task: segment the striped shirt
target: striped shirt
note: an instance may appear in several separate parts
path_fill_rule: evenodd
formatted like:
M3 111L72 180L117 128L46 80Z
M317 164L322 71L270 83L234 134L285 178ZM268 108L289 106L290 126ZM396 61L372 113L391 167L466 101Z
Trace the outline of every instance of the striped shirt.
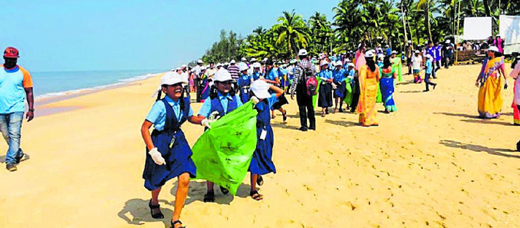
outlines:
M228 71L231 75L232 79L235 81L237 81L240 75L239 74L239 70L238 66L234 65L230 65L227 70L228 70Z

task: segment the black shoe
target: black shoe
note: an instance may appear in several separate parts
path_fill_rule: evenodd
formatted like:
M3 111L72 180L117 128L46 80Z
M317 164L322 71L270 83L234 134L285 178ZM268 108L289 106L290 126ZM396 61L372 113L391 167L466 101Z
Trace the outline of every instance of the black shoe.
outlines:
M29 155L22 152L22 155L15 158L17 164L18 164L22 161L24 161L30 159L30 156Z
M283 122L285 123L287 120L287 111L286 111L282 114L283 116Z
M306 127L302 127L298 129L301 131L305 131L304 132L308 130L308 128Z
M229 190L221 186L220 187L221 192L225 195L229 194Z
M435 89L437 85L438 84L434 84L433 86L433 90L435 90Z
M177 221L171 221L171 227L169 228L174 228L176 224L180 224L181 225L180 228L185 228L185 226L182 226L182 222L179 220L175 220Z
M339 110L340 113L343 113L344 111L341 107Z
M157 219L163 219L164 217L164 216L160 210L160 204L154 205L152 205L152 201L150 199L149 204L150 211L152 218ZM159 212L154 214L153 211L154 209L158 209L159 211Z
M7 170L11 172L17 171L17 167L16 164L7 164L6 167Z
M214 192L212 191L213 192L208 192L208 193L204 195L204 199L203 200L205 203L210 202L214 202L215 200Z
M423 90L423 92L429 92L429 90Z
M329 110L328 107L325 111L326 114L329 114Z
M317 127L311 127L307 128L310 130L314 130L315 132L316 128Z

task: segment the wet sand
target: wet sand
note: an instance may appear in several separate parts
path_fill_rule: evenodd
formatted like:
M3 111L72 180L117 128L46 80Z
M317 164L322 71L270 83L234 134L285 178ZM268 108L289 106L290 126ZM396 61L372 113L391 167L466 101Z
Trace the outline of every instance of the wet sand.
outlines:
M189 227L476 227L520 227L520 152L513 151L520 136L520 127L512 125L512 89L505 90L504 115L498 120L482 120L477 118L477 88L473 85L480 66L459 66L438 71L438 89L423 94L424 86L410 83L412 76L405 76L406 82L399 84L395 96L398 112L390 114L378 113L380 127L363 128L357 125L358 116L350 113L331 114L324 118L317 116L317 132L300 132L296 102L292 101L286 106L290 117L287 124L282 124L279 112L273 123L275 135L274 160L278 173L264 176L265 184L259 188L265 200L257 203L249 197L248 176L236 197L224 196L217 190L216 203L206 204L202 202L206 184L199 181L191 181L188 199L181 220ZM154 101L151 96L160 81L158 76L126 86L105 90L47 104L47 108L64 108L53 115L37 116L33 122L23 124L22 147L32 158L20 164L17 172L0 171L0 179L5 185L0 190L0 227L168 227L173 211L175 181L167 182L160 197L165 220L155 220L151 218L147 204L150 196L143 186L144 145L138 130ZM193 144L203 131L202 127L186 123L183 127L189 142ZM192 104L196 113L200 108L200 104ZM5 151L7 146L0 142L0 151Z

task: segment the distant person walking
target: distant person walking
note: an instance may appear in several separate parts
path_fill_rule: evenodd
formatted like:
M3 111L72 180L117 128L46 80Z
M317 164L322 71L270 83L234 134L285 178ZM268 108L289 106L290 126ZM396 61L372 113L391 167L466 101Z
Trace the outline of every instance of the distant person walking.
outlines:
M299 108L299 112L300 120L301 124L300 131L306 131L309 129L316 130L316 125L315 114L312 100L312 91L308 91L310 87L307 86L307 82L311 82L313 77L317 84L315 77L316 72L314 67L310 61L308 57L308 53L305 49L301 49L298 54L300 61L294 68L294 74L293 83L291 87L291 99L295 99L294 98L295 93L297 97L297 103ZM307 117L309 120L309 125L307 125Z
M17 49L9 46L4 52L4 60L3 69L0 73L0 130L9 147L5 159L6 165L6 169L12 172L17 170L17 166L21 161L30 158L26 153L25 155L20 147L22 122L24 117L25 105L25 101L27 98L28 106L28 110L26 116L28 122L34 118L34 108L33 85L31 76L27 70L16 64L19 57L19 53Z
M500 54L498 48L492 45L488 50L488 58L484 60L481 71L476 80L475 85L480 88L478 96L478 110L480 118L489 119L499 117L501 112L503 103L502 90L504 86L507 88L507 83L505 70L504 59ZM501 81L503 77L505 82Z

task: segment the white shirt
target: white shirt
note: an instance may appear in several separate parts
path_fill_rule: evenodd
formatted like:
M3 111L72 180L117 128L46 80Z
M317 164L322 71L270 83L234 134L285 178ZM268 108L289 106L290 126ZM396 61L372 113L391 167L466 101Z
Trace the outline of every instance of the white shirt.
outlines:
M423 61L421 56L419 55L420 56L415 56L415 54L412 58L413 69L421 69L421 65L422 61Z

